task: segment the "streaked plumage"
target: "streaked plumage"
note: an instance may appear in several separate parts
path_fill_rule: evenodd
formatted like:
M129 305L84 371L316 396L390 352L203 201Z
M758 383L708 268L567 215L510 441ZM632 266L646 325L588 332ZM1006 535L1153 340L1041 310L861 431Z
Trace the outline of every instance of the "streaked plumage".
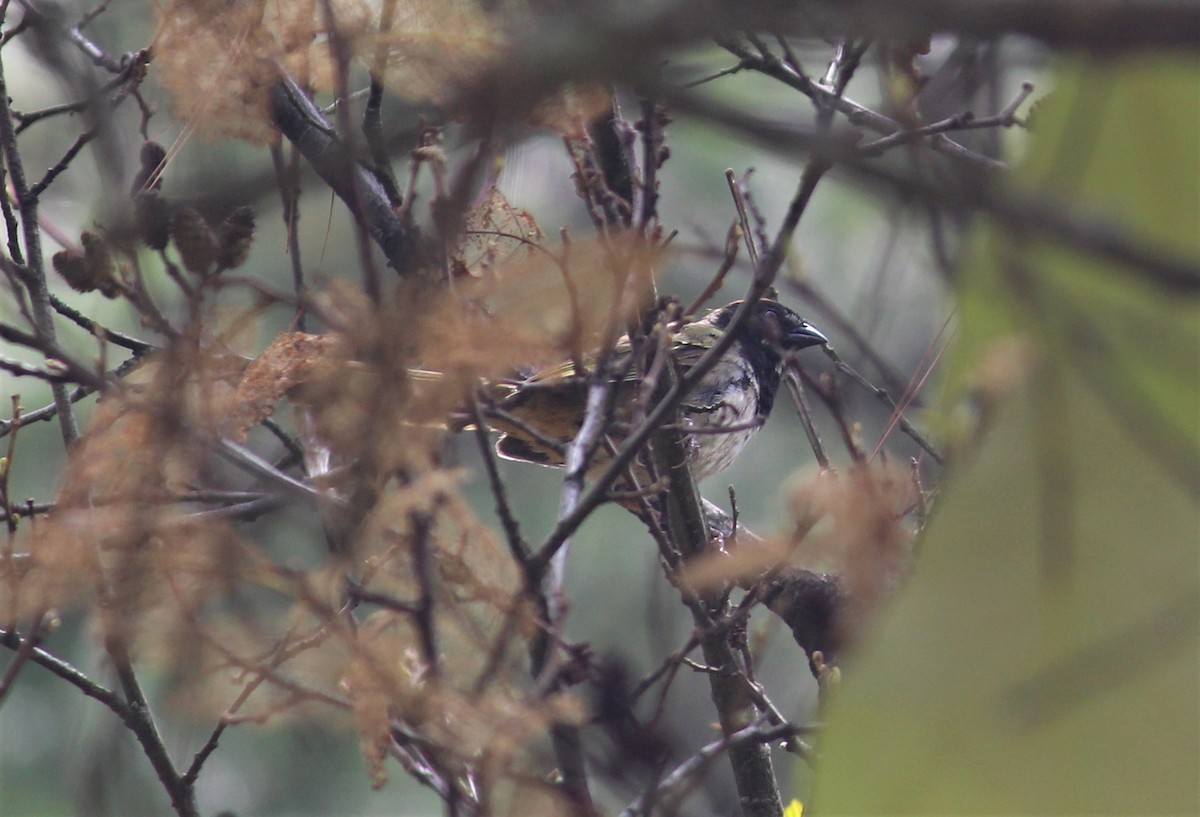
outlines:
M826 343L826 338L787 307L771 300L760 300L737 332L737 340L680 405L683 420L688 426L706 432L689 435L687 444L695 478L702 479L726 469L769 415L781 380L784 353ZM574 376L572 364L564 364L507 387L497 402L504 410L558 445L551 445L513 424L494 419L491 425L504 432L497 444L497 452L504 458L559 467L563 465L562 447L577 435L583 418L587 392L587 379ZM722 335L741 302L733 302L679 328L672 340L674 357L685 374ZM633 405L639 387L636 373L617 383L615 424L627 427L633 419ZM628 354L628 343L620 344L616 354ZM596 459L600 464L606 459L603 449ZM714 429L730 429L726 432L711 433Z

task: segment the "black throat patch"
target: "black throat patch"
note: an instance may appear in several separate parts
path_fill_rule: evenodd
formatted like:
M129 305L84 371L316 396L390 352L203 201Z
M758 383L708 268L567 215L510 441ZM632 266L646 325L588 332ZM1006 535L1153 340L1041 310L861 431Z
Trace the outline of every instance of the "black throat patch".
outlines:
M766 418L772 409L776 393L780 385L782 360L780 353L766 338L756 337L746 338L744 330L736 346L749 364L759 386L759 415Z

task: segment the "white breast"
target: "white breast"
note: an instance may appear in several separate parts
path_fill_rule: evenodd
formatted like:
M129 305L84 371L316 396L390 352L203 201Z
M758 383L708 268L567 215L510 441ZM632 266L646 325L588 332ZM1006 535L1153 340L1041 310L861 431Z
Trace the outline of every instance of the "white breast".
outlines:
M732 463L759 427L759 401L758 382L747 364L716 369L705 380L711 383L718 381L724 383L721 388L699 389L695 400L689 400L684 412L684 422L688 427L705 429L703 433L689 435L687 441L693 472L698 481L721 472ZM731 429L726 432L712 433L719 429Z

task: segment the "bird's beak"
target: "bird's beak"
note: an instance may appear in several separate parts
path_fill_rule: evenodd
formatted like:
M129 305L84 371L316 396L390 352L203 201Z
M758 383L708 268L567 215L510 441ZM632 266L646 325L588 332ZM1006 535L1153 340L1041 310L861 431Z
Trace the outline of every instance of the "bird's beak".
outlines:
M788 332L783 339L783 347L792 350L797 350L813 346L828 344L828 339L824 334L806 322L801 322L800 327Z

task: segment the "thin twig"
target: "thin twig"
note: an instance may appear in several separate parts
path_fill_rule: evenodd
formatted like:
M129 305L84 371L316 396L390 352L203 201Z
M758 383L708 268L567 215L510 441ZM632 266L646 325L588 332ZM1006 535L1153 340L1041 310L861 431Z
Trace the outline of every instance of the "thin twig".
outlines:
M641 128L643 151L642 166L642 200L637 226L640 233L644 235L652 222L657 219L658 187L657 171L665 159L663 151L664 139L661 123L664 116L661 105L651 98L644 98L641 102Z
M859 148L859 154L865 158L878 156L893 147L912 142L924 137L942 134L947 132L980 129L1007 128L1023 124L1016 116L1016 112L1033 91L1033 83L1025 82L1017 94L1004 109L995 115L976 119L970 112L964 112L921 127L899 131L866 144Z
M836 351L826 346L826 353L833 361L838 370L880 400L893 414L902 431L930 455L938 464L945 465L945 460L942 454L905 418L902 410L886 389L877 386L873 384L840 358Z
M724 256L717 271L701 293L696 298L684 311L683 315L692 315L722 287L729 271L734 267L742 234L736 222L731 225L726 237Z
M812 417L811 410L803 386L802 380L795 374L794 366L789 365L785 374L785 381L793 396L803 426L811 448L820 468L827 471L830 467L830 463Z
M334 67L335 89L339 98L345 99L350 96L349 73L352 57L346 37L339 26L333 0L319 0L326 36L326 44ZM349 105L340 105L336 112L340 135L343 141L341 155L336 158L344 166L343 175L350 180L349 192L353 213L363 213L366 202L362 181L366 174L353 172L355 151L354 134L350 117ZM373 304L380 306L382 295L382 284L372 251L370 230L367 224L359 218L356 222L357 249L363 278L364 289ZM392 207L392 199L388 195L388 207Z
M795 728L788 724L776 725L764 719L727 736L708 744L662 779L654 790L638 797L620 813L620 817L637 817L650 814L646 806L651 802L662 805L665 813L674 813L685 798L701 781L705 772L714 760L733 749L749 745L758 746L794 736Z
M562 441L549 436L539 429L512 413L505 410L497 404L483 406L483 412L486 417L496 419L519 430L522 435L526 435L540 444L561 455L565 456L566 446Z
M346 505L346 501L322 491L281 471L251 450L228 439L220 439L217 445L217 453L250 473L257 475L297 496L307 500Z
M32 617L33 623L32 629L21 641L14 658L0 678L0 707L2 707L23 669L30 664L31 659L41 637L42 628L45 623L45 612L40 612ZM11 554L5 554L5 561L11 560Z
M415 616L419 613L417 604L400 600L388 595L367 590L355 582L347 582L347 597L351 602L373 604L388 610L410 616Z
M886 135L894 134L906 130L901 123L823 87L806 76L798 74L778 58L768 54L754 54L736 41L720 38L719 44L741 59L746 68L761 72L798 90L820 106L828 106L845 115L852 125ZM941 134L931 136L930 147L951 157L987 170L1005 169L1004 164L982 154L971 150Z
M738 73L746 69L747 66L741 62L738 63L725 69L720 70L704 76L700 78L683 83L680 87L684 89L691 89L718 79Z
M755 233L751 228L747 198L741 184L731 167L724 172L735 205L747 250L753 269L757 269L759 262L759 254L757 245L754 239Z
M79 153L98 134L98 127L94 127L80 134L55 165L51 166L46 172L41 180L32 187L27 194L37 199L59 175L66 170Z
M657 668L645 677L629 692L628 699L632 704L661 678L665 675L673 676L678 667L682 665L687 656L700 645L696 635L692 634L684 645L661 662Z
M560 497L558 517L560 521L578 513L583 495L584 479L591 458L602 438L606 423L609 392L614 388L604 367L598 367L593 374L588 388L582 424L577 435L567 446L565 461L566 472ZM591 810L591 799L581 749L578 731L573 728L558 728L552 735L561 768L564 789L580 809ZM545 597L549 628L558 630L566 610L564 597L570 538L569 534L560 541L546 559L533 562L542 578L542 593ZM542 647L535 651L533 669L536 677L543 677L552 663L549 659L549 636L543 632L536 641Z
M485 467L498 515L505 533L510 552L517 564L525 567L529 564L530 556L529 547L523 536L507 495L507 491L499 472L495 455L487 431L483 414L477 396L469 403L474 429L474 433Z
M19 419L20 424L27 424L51 419L57 415L58 409L57 404L52 403L38 409L26 412ZM118 379L126 375L142 362L143 358L135 356L125 361L106 375L106 379ZM80 385L69 394L70 402L75 403L96 392L96 384ZM0 420L0 439L10 433L15 426L12 420Z
M18 517L13 507L10 492L10 482L16 457L17 433L21 426L20 394L11 394L11 419L9 423L13 431L7 442L4 464L0 471L0 510L4 513L6 526L9 534L0 553L0 558L11 561L13 550L13 535L17 529ZM5 577L11 585L18 573L5 570Z
M130 708L117 693L92 680L73 666L38 646L34 646L30 652L30 661L71 684L88 696L103 704L126 723L131 716ZM20 650L27 639L14 631L0 628L0 644L11 650Z
M43 334L26 332L4 323L0 323L0 339L41 352L54 367L59 368L68 376L65 380L99 388L103 385L102 378L91 368L84 365L65 353L54 340L48 340Z
M38 221L38 202L29 189L17 143L2 56L0 51L0 151L6 163L20 214L25 247L25 260L15 255L13 261L26 266L30 272L28 287L38 335L49 346L57 347L56 332L43 259ZM63 441L69 448L79 436L79 428L73 412L66 383L52 383L52 392L57 409Z
M843 443L852 459L857 463L865 462L866 456L859 444L857 425L847 419L839 385L835 379L827 375L822 377L820 384L802 369L796 369L803 380L811 387L824 403L839 429Z
M272 145L270 150L278 189L281 201L281 212L285 227L287 240L287 249L292 275L293 293L297 303L295 326L297 332L306 332L306 303L304 275L299 238L299 202L298 165L296 161L289 163L285 162L282 145ZM293 160L298 159L299 153L293 149L292 154Z
M390 33L396 13L397 0L383 0L380 16L378 42L371 67L371 77L367 103L364 111L362 128L368 147L372 153L373 170L393 207L398 209L402 202L382 132L381 112L385 78L391 46Z
M16 129L18 135L38 121L67 113L76 113L87 109L92 103L93 99L85 99L74 102L58 104L27 113L13 112L14 118L18 123Z
M412 532L410 547L413 568L418 588L418 596L413 612L414 625L417 632L421 657L430 681L435 687L440 681L442 669L436 629L437 623L435 616L437 593L437 578L431 534L433 522L432 514L425 510L416 510L409 513L409 521Z
M134 58L134 54L124 54L119 61L111 57L86 36L82 33L83 23L71 28L65 32L68 39L97 67L103 68L111 73L116 74L122 73Z
M105 327L93 319L85 315L56 296L50 293L50 302L56 311L93 335L97 337L134 352L136 357L153 351L157 351L158 347L150 343L120 332Z
M70 374L64 371L40 368L12 359L0 355L0 369L7 371L16 376L30 377L42 380L52 384L59 385L75 382Z
M271 91L272 117L282 134L292 142L339 198L345 202L357 220L380 247L397 273L404 275L415 273L423 264L414 231L400 215L393 211L388 197L376 178L361 167L346 158L346 147L333 131L312 101L287 75L281 74L280 82Z
M183 780L170 758L134 669L127 645L122 637L110 634L105 640L105 649L113 663L128 706L129 717L125 719L126 724L141 746L179 817L199 817L193 786Z

